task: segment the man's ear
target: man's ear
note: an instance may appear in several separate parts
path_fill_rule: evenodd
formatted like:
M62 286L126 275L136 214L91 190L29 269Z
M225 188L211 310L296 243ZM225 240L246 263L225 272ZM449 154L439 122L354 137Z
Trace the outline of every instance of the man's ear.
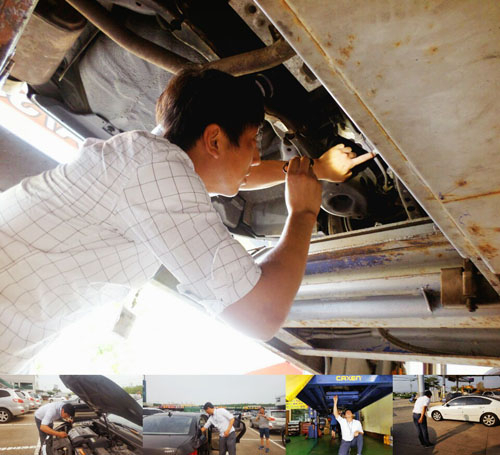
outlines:
M219 125L215 124L209 124L205 129L202 136L204 147L208 154L215 159L219 159L221 152L221 139L222 131Z

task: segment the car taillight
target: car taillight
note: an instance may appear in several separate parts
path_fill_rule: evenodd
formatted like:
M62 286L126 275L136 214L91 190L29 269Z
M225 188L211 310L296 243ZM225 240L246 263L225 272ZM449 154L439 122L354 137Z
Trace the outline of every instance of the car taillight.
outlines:
M30 398L30 401L34 401L34 399L32 398Z
M21 403L25 403L24 402L22 399L18 398L13 398L13 402Z
M188 454L189 455L197 455L197 449L194 450L194 451Z

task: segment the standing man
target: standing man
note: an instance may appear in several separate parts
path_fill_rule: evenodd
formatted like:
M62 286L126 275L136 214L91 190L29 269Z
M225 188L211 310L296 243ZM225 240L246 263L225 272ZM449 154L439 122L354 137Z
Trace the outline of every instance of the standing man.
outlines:
M269 453L270 447L270 432L269 421L275 420L271 417L266 416L265 412L265 408L261 406L258 413L256 417L256 422L257 420L259 430L260 440L259 452L264 449L264 436L266 440L266 444L265 453Z
M204 432L212 425L218 429L219 433L219 455L225 455L226 451L231 455L236 455L236 433L233 426L235 418L230 412L223 408L219 408L215 409L212 403L206 402L203 408L210 417L209 418L201 431Z
M357 455L361 455L363 447L363 429L360 421L355 419L353 414L350 410L346 410L343 418L340 414L337 407L338 400L338 396L334 395L334 415L340 425L342 437L339 449L338 455L348 455L352 447L357 447Z
M75 414L75 410L72 404L61 401L57 401L41 406L34 414L36 426L39 432L40 442L40 446L43 446L43 444L48 435L51 435L60 438L67 437L67 433L63 431L55 431L53 428L53 423L58 420L63 420L71 423Z
M125 132L107 140L87 139L77 160L28 179L0 194L0 372L11 373L28 370L35 354L64 328L96 307L121 300L147 283L163 264L178 281L178 291L205 307L207 311L250 336L264 340L270 339L285 321L304 274L311 236L320 209L322 189L318 179L341 182L351 176L353 167L373 157L370 153L358 156L340 143L315 160L295 157L289 163L260 160L259 129L264 120L263 97L255 82L218 71L189 69L173 77L157 104L157 119L164 132L163 138L144 131ZM285 195L288 217L279 241L270 253L257 262L229 232L211 203L211 195L235 196L240 189L250 190L270 187L284 182L286 186Z
M424 395L418 398L415 403L413 410L413 420L415 425L417 429L418 437L422 446L426 448L433 447L431 446L435 445L430 442L428 434L428 430L426 417L426 413L430 403L430 399L432 394L428 389L424 394Z

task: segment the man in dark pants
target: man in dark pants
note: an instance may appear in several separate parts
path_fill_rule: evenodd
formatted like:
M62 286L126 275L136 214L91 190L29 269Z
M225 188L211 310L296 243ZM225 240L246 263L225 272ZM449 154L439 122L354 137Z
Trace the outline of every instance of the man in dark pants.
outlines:
M363 446L364 442L363 437L364 432L360 421L355 419L352 411L346 410L343 418L340 414L337 407L338 401L338 396L334 395L334 407L333 412L335 417L341 428L341 440L339 448L338 455L349 455L351 448L355 447L357 450L357 455L362 455Z
M236 455L236 433L233 426L235 418L230 412L223 408L219 408L215 409L212 403L208 402L204 405L205 412L210 416L203 428L201 429L203 433L212 425L218 429L219 433L219 455L225 455L227 451L231 455Z
M53 428L53 423L58 420L63 420L71 422L75 414L75 410L72 404L61 401L49 403L41 407L36 411L34 416L36 425L39 432L40 442L41 447L48 435L55 436L61 438L67 437L67 433L63 431L55 431Z
M430 443L428 433L426 414L430 401L432 394L430 391L425 391L424 395L418 398L415 403L413 410L413 420L415 425L417 429L419 439L421 444L426 448L432 447L434 444Z

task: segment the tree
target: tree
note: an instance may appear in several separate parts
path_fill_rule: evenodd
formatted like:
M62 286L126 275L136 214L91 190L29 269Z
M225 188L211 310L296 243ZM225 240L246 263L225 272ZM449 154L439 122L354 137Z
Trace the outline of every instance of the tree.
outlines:
M131 394L138 394L142 395L143 390L143 386L141 385L137 385L135 386L127 386L122 388L128 393Z
M434 376L425 376L424 379L425 388L426 390L430 390L431 388L435 388L439 389L441 386L440 382L438 377Z

